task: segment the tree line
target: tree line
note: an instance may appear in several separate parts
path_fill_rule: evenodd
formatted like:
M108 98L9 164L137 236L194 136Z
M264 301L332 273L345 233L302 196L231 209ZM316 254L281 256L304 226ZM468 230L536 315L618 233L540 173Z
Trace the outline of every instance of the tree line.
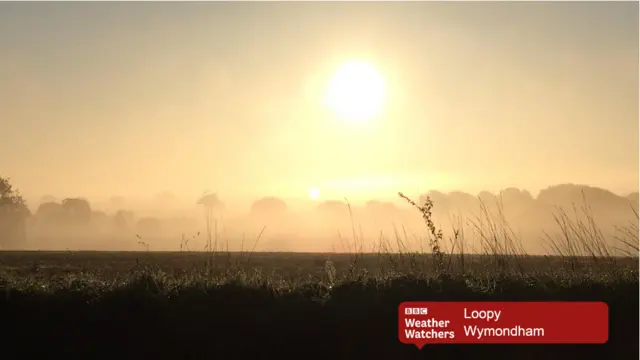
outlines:
M133 211L118 209L111 216L100 210L92 209L90 202L83 198L65 198L60 201L50 196L44 197L34 213L30 211L24 199L18 190L12 186L8 178L0 177L0 249L18 249L23 247L27 239L28 227L39 229L43 233L52 233L65 234L60 229L71 229L76 232L86 228L87 234L94 230L97 224L123 234L140 231L149 233L161 229L163 221L183 228L199 226L186 219L160 219L153 217L142 217L137 219ZM475 196L462 192L445 193L433 191L423 194L418 200L423 203L428 196L435 204L434 217L446 220L450 214L471 209L478 211L482 202L490 207L500 203L509 209L510 221L524 218L534 226L540 226L534 221L529 221L544 212L548 212L550 205L570 206L587 193L590 201L603 216L616 217L619 212L628 212L629 205L637 211L638 205L638 194L634 193L621 197L603 189L569 184L552 186L542 190L536 198L527 191L513 188L505 189L497 195L484 191ZM391 202L372 200L367 202L363 207L353 208L343 201L328 200L319 204L314 213L322 220L347 220L354 213L365 212L374 223L379 225L387 220L404 216L406 213ZM252 203L247 219L266 223L284 219L283 222L291 222L291 213L285 201L276 197L264 197ZM207 210L207 218L223 211L225 205L216 194L204 194L196 203ZM124 199L118 198L116 204L123 206ZM164 199L170 195L164 194Z

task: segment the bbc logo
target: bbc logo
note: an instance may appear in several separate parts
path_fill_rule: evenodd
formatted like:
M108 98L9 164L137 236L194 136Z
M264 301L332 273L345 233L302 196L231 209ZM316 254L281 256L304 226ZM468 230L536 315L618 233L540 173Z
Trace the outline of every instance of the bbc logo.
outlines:
M428 308L409 308L409 307L404 310L405 315L427 315L428 313Z

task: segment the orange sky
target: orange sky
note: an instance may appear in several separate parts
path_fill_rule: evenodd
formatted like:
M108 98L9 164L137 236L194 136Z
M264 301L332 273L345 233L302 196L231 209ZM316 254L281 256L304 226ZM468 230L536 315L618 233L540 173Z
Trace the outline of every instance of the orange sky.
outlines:
M122 3L118 2L34 3L0 3L0 117L3 123L0 168L25 194L67 196L153 195L164 190L195 198L205 189L233 197L273 196L306 197L309 189L317 186L323 198L362 197L392 197L397 191L462 190L473 192L516 186L535 191L550 184L571 182L600 186L622 193L638 189L638 3L534 2L279 3L191 2ZM342 120L323 107L326 86L341 64L356 59L368 62L385 78L386 92L384 111L373 120L357 123Z

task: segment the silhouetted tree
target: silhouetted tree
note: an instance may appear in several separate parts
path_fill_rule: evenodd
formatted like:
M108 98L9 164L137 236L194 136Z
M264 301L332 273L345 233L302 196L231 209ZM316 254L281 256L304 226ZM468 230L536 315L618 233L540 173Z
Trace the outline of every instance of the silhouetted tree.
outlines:
M62 206L65 214L65 218L69 221L73 223L80 224L86 224L90 223L92 210L88 201L84 199L80 198L67 198L62 201Z
M220 199L218 197L216 193L206 194L206 193L198 200L197 204L202 205L206 207L211 208L215 210L219 210L223 208L224 206Z
M26 219L30 216L30 212L23 198L17 189L14 189L8 178L0 177L0 246L4 249L18 249L26 243Z
M91 221L93 224L100 225L105 225L108 221L109 217L104 211L96 210L97 211L92 211L90 217L91 217Z
M639 194L638 192L635 192L628 194L626 197L632 205L633 209L637 212L639 207L640 199Z
M453 191L447 194L448 209L450 215L460 215L464 214L468 215L467 212L475 208L479 204L479 200L474 196L470 194L460 191Z
M419 196L420 205L424 204L427 199L431 199L434 205L435 212L448 213L450 206L449 200L447 195L438 191L432 190Z
M36 219L40 222L51 223L64 221L64 210L61 203L54 202L44 202L39 205L36 211L35 215Z
M533 196L526 190L522 190L515 188L511 187L505 189L500 192L501 197L503 202L510 203L520 203L527 204L533 201Z
M257 200L251 205L250 212L251 215L261 218L267 218L272 219L279 218L287 214L288 210L286 203L282 200L276 197L264 197L258 200Z
M131 228L134 223L135 219L134 213L130 211L118 210L113 218L114 227L119 231L123 232Z
M492 193L488 191L480 191L478 194L478 198L483 204L487 206L494 206L497 200L496 196Z
M605 207L625 206L624 199L608 190L596 187L583 185L571 184L560 184L562 185L549 186L548 188L541 190L537 197L537 200L553 205L560 206L564 208L569 209L576 205L580 206L586 202L590 205L596 207L601 206Z

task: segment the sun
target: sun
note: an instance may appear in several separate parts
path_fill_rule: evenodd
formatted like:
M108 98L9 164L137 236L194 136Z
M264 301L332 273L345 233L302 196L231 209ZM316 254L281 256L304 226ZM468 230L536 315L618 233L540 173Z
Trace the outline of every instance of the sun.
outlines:
M314 187L310 189L309 190L308 194L310 199L315 200L316 200L320 197L320 193L318 189Z
M368 62L358 61L349 61L340 66L329 82L326 93L326 104L331 111L337 116L343 120L351 122L362 122L367 121L381 114L384 107L384 103L386 94L386 87L385 80L375 67Z

